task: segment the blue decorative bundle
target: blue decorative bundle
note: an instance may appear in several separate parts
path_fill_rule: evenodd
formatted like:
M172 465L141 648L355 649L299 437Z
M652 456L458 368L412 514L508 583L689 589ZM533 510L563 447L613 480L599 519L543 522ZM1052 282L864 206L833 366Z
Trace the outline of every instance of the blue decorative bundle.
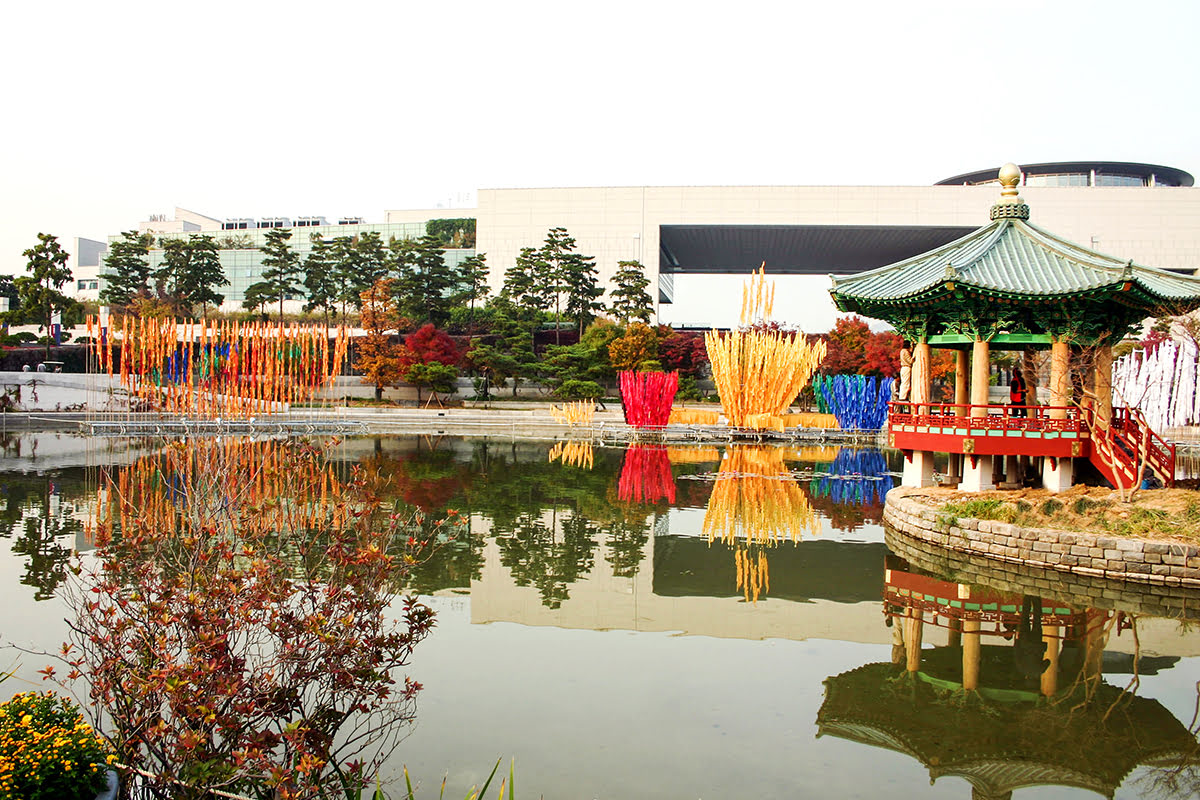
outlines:
M844 430L879 430L887 420L887 405L891 398L892 379L840 374L814 378L813 387L818 400L818 409L823 413L831 413L836 416L840 428Z

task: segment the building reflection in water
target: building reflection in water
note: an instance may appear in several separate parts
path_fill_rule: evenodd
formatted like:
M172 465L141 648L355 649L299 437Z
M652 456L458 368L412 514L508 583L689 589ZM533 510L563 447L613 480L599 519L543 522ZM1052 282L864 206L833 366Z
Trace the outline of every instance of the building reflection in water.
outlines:
M1015 789L1046 784L1089 789L1110 798L1133 769L1146 764L1178 775L1200 764L1196 735L1157 701L1139 696L1103 681L1104 651L1111 634L1136 627L1136 620L1119 611L1075 607L1049 598L1008 593L946 580L925 573L892 554L887 556L884 577L884 612L893 637L892 662L869 664L825 680L825 700L818 714L818 736L826 734L904 753L923 763L933 780L945 775L959 776L972 784L972 798L1010 798ZM946 645L923 648L923 639L930 628L944 629Z

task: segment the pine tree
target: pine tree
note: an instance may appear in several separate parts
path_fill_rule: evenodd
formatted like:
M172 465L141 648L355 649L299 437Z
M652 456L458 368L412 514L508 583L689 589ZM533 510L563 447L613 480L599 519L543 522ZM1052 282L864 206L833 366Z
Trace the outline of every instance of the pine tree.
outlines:
M185 240L177 238L164 238L159 239L159 247L162 251L162 259L153 274L158 297L170 307L171 313L177 315L181 313L183 304L181 287L183 278L188 272L191 253Z
M131 230L121 233L122 239L111 244L104 260L106 271L104 275L105 287L100 294L100 300L109 305L121 308L129 307L137 297L150 297L149 280L151 272L148 256L153 240L152 235Z
M577 322L579 336L583 335L584 328L595 318L595 314L603 309L603 304L599 300L604 292L597 279L597 270L594 258L576 253L570 253L565 255L562 261L562 267L566 292L566 313Z
M39 245L22 252L27 260L26 270L31 274L16 279L15 283L19 294L21 313L26 319L36 319L46 332L46 360L50 360L50 335L55 311L64 312L76 304L60 291L73 277L67 263L70 254L61 248L54 235L38 233Z
M452 300L451 291L455 285L455 273L445 264L444 251L436 237L427 235L414 244L410 243L403 247L403 261L399 263L397 293L401 312L415 323L431 322L437 327L443 327L449 319Z
M259 249L265 254L260 263L266 268L262 274L263 281L271 287L271 297L278 300L280 321L283 317L283 301L299 292L298 282L302 274L297 253L289 248L288 242L292 236L292 229L274 228L267 231L265 244Z
M320 308L324 314L325 328L329 327L330 312L334 309L338 296L338 282L331 251L332 243L325 240L320 233L313 233L310 237L311 247L310 251L303 261L304 283L308 298L303 308L306 313Z
M618 261L618 269L613 278L614 287L610 292L612 313L619 321L627 324L635 319L649 324L653 311L653 300L646 290L650 283L645 274L645 267L638 261Z
M188 256L184 271L178 281L178 289L186 305L191 309L197 304L201 305L204 318L207 319L207 308L209 304L218 307L224 302L224 295L215 291L217 287L229 285L229 281L225 275L221 262L217 243L212 235L193 235L185 242Z

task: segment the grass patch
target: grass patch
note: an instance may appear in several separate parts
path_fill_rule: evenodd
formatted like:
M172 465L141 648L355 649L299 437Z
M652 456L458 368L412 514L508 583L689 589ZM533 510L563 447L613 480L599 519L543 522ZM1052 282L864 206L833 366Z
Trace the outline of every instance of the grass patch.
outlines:
M1020 515L1018 509L1011 504L999 499L974 499L961 502L953 502L945 505L943 510L957 517L961 517L1008 522L1016 522Z

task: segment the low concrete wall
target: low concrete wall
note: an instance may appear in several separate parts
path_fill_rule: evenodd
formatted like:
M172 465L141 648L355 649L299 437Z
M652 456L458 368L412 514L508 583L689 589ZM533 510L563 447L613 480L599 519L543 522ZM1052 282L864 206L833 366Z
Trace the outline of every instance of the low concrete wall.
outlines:
M991 559L1106 579L1161 584L1169 586L1200 586L1200 547L1166 540L1141 540L1074 531L1022 527L1005 522L960 518L915 499L923 496L921 488L899 487L889 492L885 501L884 522L910 537L950 550L982 556Z

